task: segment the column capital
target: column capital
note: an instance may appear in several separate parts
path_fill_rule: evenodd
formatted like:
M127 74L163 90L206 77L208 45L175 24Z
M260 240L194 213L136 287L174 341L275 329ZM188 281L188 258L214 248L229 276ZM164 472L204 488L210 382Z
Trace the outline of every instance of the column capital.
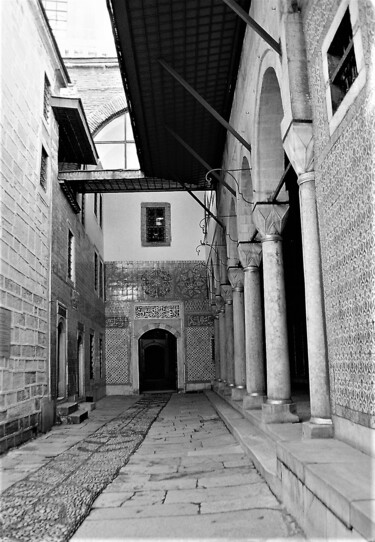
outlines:
M250 267L255 267L259 268L261 262L262 256L262 250L261 243L249 242L240 242L238 245L239 254L242 266L245 270Z
M230 267L228 270L228 278L232 287L232 289L240 291L243 291L244 285L244 273L242 268L238 267Z
M300 187L302 184L310 182L315 183L315 171L311 171L309 172L301 173L298 177L297 182Z
M289 211L289 205L284 203L282 204L274 204L276 203L257 203L254 208L253 213L253 221L261 235L262 242L273 239L276 237L280 237L282 233L286 223Z
M225 302L222 296L220 295L216 295L215 297L216 305L216 309L218 313L222 310L224 309Z
M283 140L283 145L286 153L297 175L313 170L314 157L313 148L313 131L311 121L293 119L287 128Z
M232 304L233 297L232 296L232 286L229 284L225 284L227 285L221 285L221 292L222 296L225 301L226 304Z

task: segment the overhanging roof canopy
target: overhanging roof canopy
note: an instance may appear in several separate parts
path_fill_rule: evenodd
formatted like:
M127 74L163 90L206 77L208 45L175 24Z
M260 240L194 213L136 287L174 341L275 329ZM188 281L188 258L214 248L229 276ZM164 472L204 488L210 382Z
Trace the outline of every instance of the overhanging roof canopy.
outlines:
M98 161L98 155L88 125L80 98L60 97L51 96L51 103L56 119L59 125L59 145L58 158L59 162L68 162L80 164L91 164L96 165Z
M190 190L203 190L213 188L213 183L205 179L207 169L202 161L213 168L220 168L227 130L161 66L159 61L163 60L203 97L225 120L229 120L245 27L245 23L221 0L107 0L127 99L141 168L146 178L170 179L184 182ZM248 11L251 0L238 0L239 6ZM163 190L172 190L166 184ZM189 146L195 153L189 152Z

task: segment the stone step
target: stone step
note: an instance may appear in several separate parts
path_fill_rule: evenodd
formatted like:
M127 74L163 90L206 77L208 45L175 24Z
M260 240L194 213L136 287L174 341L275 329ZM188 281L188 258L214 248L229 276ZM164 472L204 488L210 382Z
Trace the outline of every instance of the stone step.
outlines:
M67 416L75 412L78 408L78 403L76 402L66 402L57 405L57 414L60 416Z
M74 412L67 417L68 419L68 423L75 424L79 424L81 423L88 418L88 410L82 409L78 409L78 410Z
M96 403L94 402L80 402L79 405L79 407L83 409L88 411L92 411L96 409Z

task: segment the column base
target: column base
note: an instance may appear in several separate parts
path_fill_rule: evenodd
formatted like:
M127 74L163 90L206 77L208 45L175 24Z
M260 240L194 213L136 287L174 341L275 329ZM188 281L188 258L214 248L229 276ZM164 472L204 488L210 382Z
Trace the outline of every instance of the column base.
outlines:
M245 395L243 398L243 409L246 410L250 410L261 409L266 399L266 395L253 395L249 394L251 395Z
M302 438L307 440L308 439L312 439L333 438L334 433L333 429L333 425L331 420L327 420L326 423L314 423L312 420L302 423Z
M222 391L225 396L230 396L232 392L233 386L233 384L230 384L226 383L226 384Z
M232 400L236 401L240 401L242 400L244 395L246 392L246 391L244 387L240 388L239 387L238 387L231 388L232 392L231 391L232 396Z
M296 413L296 403L288 403L276 404L264 403L262 406L262 422L267 424L270 423L298 423L300 420Z

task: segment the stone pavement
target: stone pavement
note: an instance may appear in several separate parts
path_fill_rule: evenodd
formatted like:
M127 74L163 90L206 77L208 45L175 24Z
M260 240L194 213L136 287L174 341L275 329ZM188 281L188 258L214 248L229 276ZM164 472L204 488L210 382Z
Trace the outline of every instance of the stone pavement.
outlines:
M93 503L91 512L73 537L71 541L153 539L196 539L257 540L290 538L300 540L304 538L303 533L274 496L249 459L220 419L204 394L173 394L171 398L151 427L144 441L116 477Z

